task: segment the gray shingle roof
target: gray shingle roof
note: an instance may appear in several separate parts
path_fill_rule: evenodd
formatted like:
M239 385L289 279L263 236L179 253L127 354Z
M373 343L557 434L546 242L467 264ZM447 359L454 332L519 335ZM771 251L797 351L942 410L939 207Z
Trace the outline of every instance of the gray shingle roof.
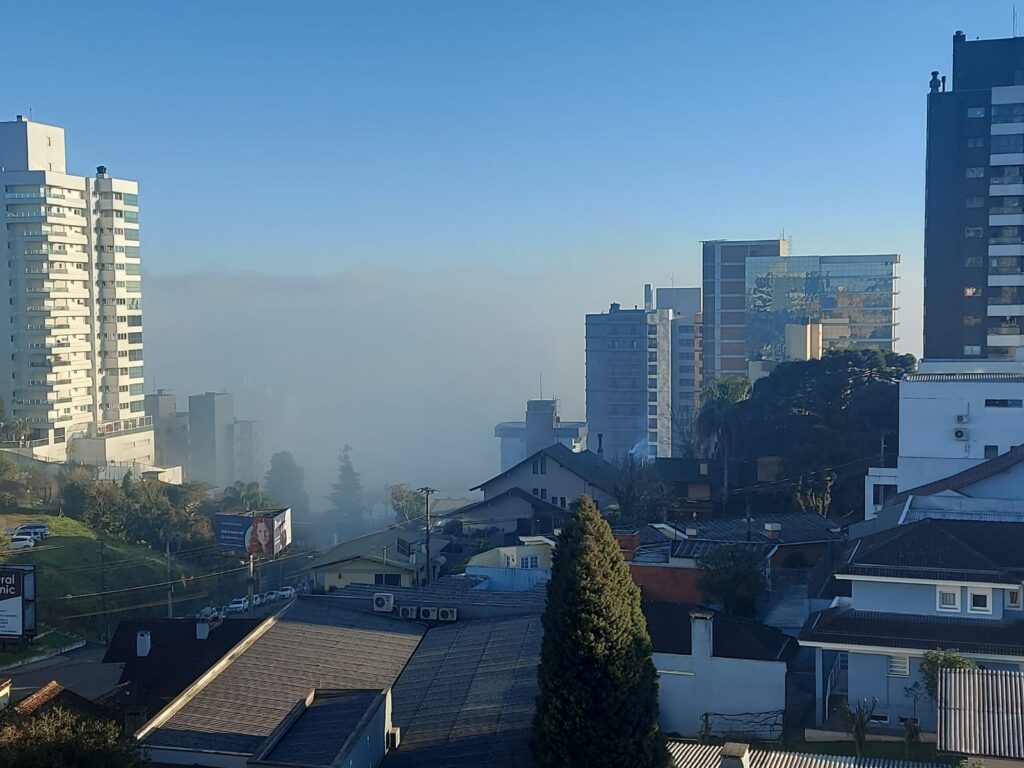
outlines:
M297 704L312 688L388 689L398 678L427 628L421 624L344 608L340 601L314 597L297 599L276 621L269 619L269 629L257 628L253 643L193 696L180 698L181 706L142 739L143 746L206 750L252 754Z
M479 490L495 480L504 477L526 463L531 462L535 456L541 453L578 476L587 483L600 488L610 494L614 494L620 480L620 473L617 467L607 461L601 456L589 450L574 452L563 444L557 443L542 449L505 471L469 490Z
M528 748L537 692L537 673L543 631L539 615L460 623L431 628L393 690L393 723L402 729L401 746L384 760L384 768L462 768L466 766L486 766L490 768L528 768L533 765Z
M999 670L979 670L944 670L940 676L938 707L938 749L943 752L972 756L1024 759L1024 673Z
M691 613L696 610L713 615L712 637L713 641L713 655L717 658L726 658L771 661L788 661L799 651L796 641L779 630L756 622L691 604L647 601L642 604L654 652L671 654L690 655L692 651Z
M541 583L528 590L518 592L482 589L477 587L487 581L484 577L463 576L443 578L424 587L387 587L365 584L350 584L318 599L359 598L368 599L377 593L385 592L395 595L395 605L454 607L470 606L522 608L524 612L542 612L546 603L546 583Z
M902 760L875 758L860 758L849 756L821 755L763 748L751 748L749 754L750 768L942 768L941 764L933 763L921 763ZM670 740L668 746L675 768L719 768L721 757L722 746Z
M743 517L710 518L696 522L697 534L688 538L698 540L729 542L752 542L785 545L841 540L843 536L837 524L815 513L786 513L770 516L753 516L749 521ZM777 537L771 538L766 534L765 527L766 523L777 523L782 526Z

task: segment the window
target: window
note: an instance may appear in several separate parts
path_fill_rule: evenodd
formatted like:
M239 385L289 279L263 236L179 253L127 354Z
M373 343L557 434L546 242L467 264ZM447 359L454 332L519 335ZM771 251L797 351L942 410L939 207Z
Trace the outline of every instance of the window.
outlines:
M1023 211L1021 204L1022 200L1021 196L1001 196L993 198L989 210L989 214L1019 214Z
M964 258L964 268L979 268L983 267L984 262L983 257L979 256L969 256Z
M1018 588L1015 590L1006 590L1006 596L1005 607L1014 610L1021 610L1022 606L1022 588Z
M985 174L985 167L967 167L965 170L965 174L966 178L984 178Z
M532 463L532 474L536 475L539 474L539 459L535 458Z
M984 227L966 227L964 231L965 238L982 238L984 235Z
M546 454L542 454L539 458L540 466L540 474L545 475L547 472L546 458Z
M992 123L1007 123L1024 122L1024 104L1003 104L992 106Z
M963 319L963 323L965 327L974 327L982 325L982 320L981 316L977 315L966 315Z
M648 375L651 376L656 376L658 372L657 367L657 365L648 365Z
M989 244L1021 244L1022 228L1018 226L1006 226L1004 227L995 227L990 230Z
M656 389L658 385L658 381L657 378L648 378L647 385L648 389Z
M547 492L546 488L541 488L540 491L540 497L541 499L546 501L547 499Z
M657 325L651 323L648 327L648 336L657 336Z
M959 588L942 587L937 587L937 610L942 611L960 611L960 592Z
M656 416L658 412L657 410L657 406L655 405L649 405L648 408L648 415L651 416Z
M893 677L905 677L909 676L909 657L904 655L902 656L888 656L888 676Z
M1022 167L1018 165L1013 166L1004 166L993 168L991 183L995 185L1018 184L1022 183Z
M655 391L649 391L648 394L648 402L657 402L657 392Z
M1018 399L985 399L985 407L1012 408L1021 408L1024 404L1024 400Z
M396 574L374 573L374 585L393 586L401 586L401 578L400 574Z
M889 724L889 716L886 714L872 714L870 718L871 722L883 724Z
M1012 134L1010 135L1000 135L992 136L991 141L991 154L1024 153L1024 135L1020 134Z
M540 493L539 492L539 488L534 487L532 490L532 495L536 497L539 497Z
M981 345L965 345L963 349L964 349L963 356L981 356Z
M998 445L984 445L984 458L988 459L997 458L999 453Z
M649 443L658 443L658 433L655 431L650 431L648 437Z
M658 422L657 419L649 419L648 424L648 430L657 430L658 426Z
M986 108L983 106L974 106L972 107L968 107L966 111L966 116L972 119L985 117L986 112Z
M520 559L520 568L533 569L539 568L539 556L525 556Z
M986 588L982 588L970 587L968 590L968 611L971 613L981 613L988 614L992 613L991 596L992 589Z
M978 297L982 295L982 289L977 286L964 286L964 297Z
M973 209L984 208L985 199L982 197L967 197L965 200L965 207Z
M980 137L969 137L966 141L967 148L984 148L984 138Z

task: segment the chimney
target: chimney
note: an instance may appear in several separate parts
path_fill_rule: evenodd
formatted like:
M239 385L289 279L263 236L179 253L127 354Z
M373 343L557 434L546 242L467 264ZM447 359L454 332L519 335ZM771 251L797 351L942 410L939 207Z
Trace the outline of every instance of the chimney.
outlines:
M597 453L599 456L603 456L603 434L599 432L597 436L598 440L598 444Z
M196 623L196 640L204 640L208 638L211 628L210 622L206 621L200 621Z
M695 610L690 612L691 630L691 655L694 659L701 658L710 658L713 654L713 612L705 610Z
M778 523L769 522L764 524L764 528L765 536L770 539L777 539L781 536L782 525Z
M749 768L750 764L749 751L749 745L745 743L733 742L727 742L722 748L720 755L720 759L719 768Z
M137 657L143 658L149 655L151 648L151 638L149 630L141 630L136 633L136 653Z

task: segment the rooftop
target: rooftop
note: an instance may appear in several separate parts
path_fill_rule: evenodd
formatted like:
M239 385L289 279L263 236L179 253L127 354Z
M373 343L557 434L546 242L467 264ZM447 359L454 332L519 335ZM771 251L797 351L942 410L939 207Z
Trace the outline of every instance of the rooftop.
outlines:
M54 707L59 707L87 715L94 716L101 714L102 708L88 699L63 686L55 680L46 684L19 702L14 707L15 712L22 716L29 716Z
M658 653L688 655L692 654L691 612L696 610L713 615L712 652L715 657L726 658L771 661L788 661L799 650L796 641L779 630L751 621L691 604L677 603L645 602L643 608L654 651Z
M767 748L750 748L748 754L750 768L944 768L940 763L920 763L905 760L812 754ZM674 768L720 768L723 746L673 740L669 740L668 746Z
M967 621L953 617L874 612L835 607L812 614L798 635L802 645L839 644L852 647L896 648L921 651L952 648L961 652L1010 656L1024 656L1024 620L1006 620Z
M342 542L326 550L315 562L314 568L319 569L325 566L351 559L361 558L383 562L386 560L387 564L410 570L420 570L426 561L414 564L410 562L409 556L401 551L399 547L417 549L420 544L425 542L425 532L390 529ZM451 541L448 537L432 534L431 539L431 558L436 558Z
M394 595L396 605L473 607L522 609L522 612L543 612L546 602L546 584L540 584L526 591L505 591L486 589L486 577L468 576L445 576L424 587L384 587L366 584L350 584L317 599L341 601L348 599L370 600L375 593L386 592Z
M473 502L456 509L451 510L448 514L452 517L457 517L467 514L474 514L478 515L485 510L508 498L517 498L532 505L535 513L548 516L563 517L568 515L568 510L541 499L518 487L512 487L500 493L484 500ZM483 522L511 522L506 518L485 520Z
M784 545L836 541L844 539L841 530L833 521L814 513L786 513L774 515L743 517L723 517L700 520L694 525L688 525L683 528L697 528L696 535L686 537L691 540L714 541L736 543L751 542ZM781 528L774 537L765 528L765 524L779 524Z
M589 450L574 452L565 445L558 443L544 448L528 457L518 464L471 489L480 490L490 483L507 476L522 466L532 461L534 457L543 454L549 459L575 474L589 484L597 487L608 493L613 495L619 482L618 469L599 455Z
M1024 444L1013 448L997 457L988 460L948 477L899 493L887 501L887 506L901 505L911 496L923 496L932 495L948 491L958 491L1014 467L1024 461ZM1020 381L1024 381L1023 373Z
M1024 673L1016 671L974 669L970 670L943 670L939 683L938 718L938 749L943 752L972 756L1001 758L1024 759Z
M854 550L848 561L837 570L837 576L860 576L898 579L905 578L1018 585L1024 578L1024 563L1019 555L1024 549L1024 525L1016 522L993 522L969 520L938 520L929 518L864 537Z

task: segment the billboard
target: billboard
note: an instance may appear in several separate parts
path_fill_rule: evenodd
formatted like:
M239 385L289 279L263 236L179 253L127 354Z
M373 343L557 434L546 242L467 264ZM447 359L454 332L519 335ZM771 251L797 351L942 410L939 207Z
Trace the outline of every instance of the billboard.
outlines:
M281 554L291 543L291 508L276 510L265 510L247 514L217 514L215 518L215 534L217 546L223 550L241 553L251 554L257 557L274 557Z
M0 639L18 639L34 636L36 631L35 616L35 565L15 565L5 564L0 566Z

